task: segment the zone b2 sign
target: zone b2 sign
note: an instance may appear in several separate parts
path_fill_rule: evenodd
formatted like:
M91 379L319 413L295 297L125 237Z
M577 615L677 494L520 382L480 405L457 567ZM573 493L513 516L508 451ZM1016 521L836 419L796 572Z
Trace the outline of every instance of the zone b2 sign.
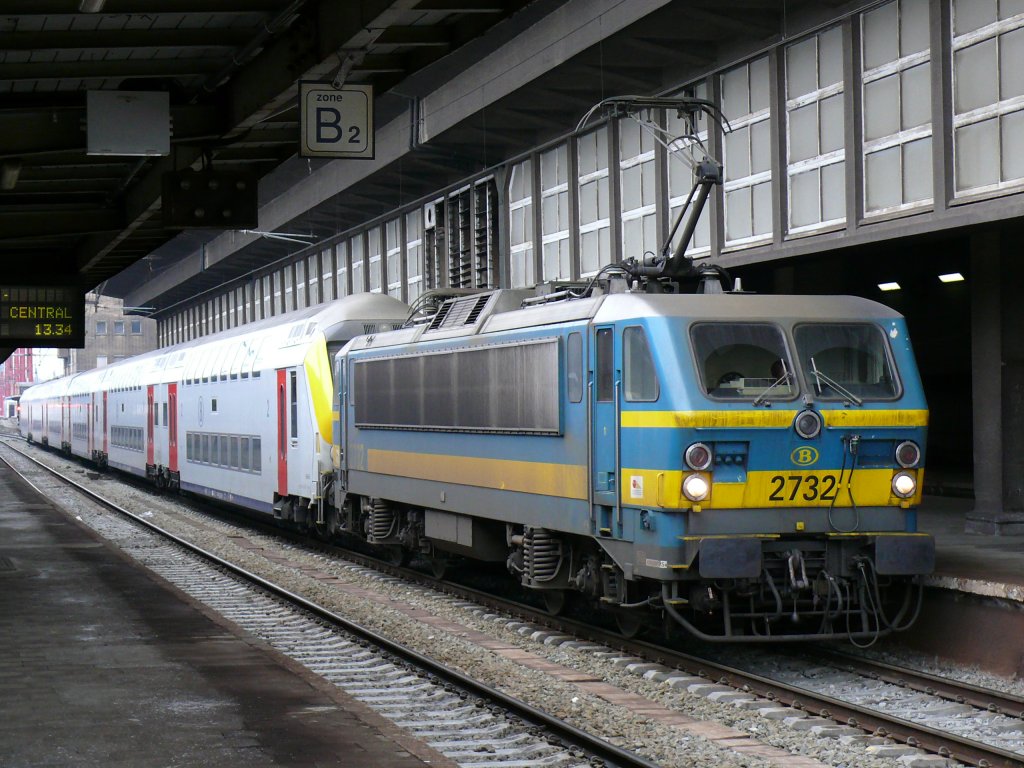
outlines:
M337 89L329 82L300 81L299 86L300 144L299 156L307 157L374 159L373 95L372 85L347 85Z

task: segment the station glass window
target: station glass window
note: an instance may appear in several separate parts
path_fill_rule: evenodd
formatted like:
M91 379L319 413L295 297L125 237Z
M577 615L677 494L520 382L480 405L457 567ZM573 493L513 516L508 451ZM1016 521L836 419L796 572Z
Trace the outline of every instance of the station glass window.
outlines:
M657 239L657 218L655 144L653 136L631 117L619 121L619 154L621 197L622 257L642 259L646 253L656 254L659 250Z
M132 335L142 335L142 324L141 320L131 320L130 323L130 331ZM180 320L180 316L176 319Z
M355 294L366 292L365 269L364 270L365 256L364 237L361 233L353 236L350 241L351 267L351 292Z
M928 203L932 200L931 124L931 90L928 0L894 0L862 15L862 47L864 186L865 213L882 213Z
M405 214L407 297L411 305L423 291L423 242L422 211L419 207Z
M322 285L321 296L321 301L325 302L332 301L337 298L335 291L335 272L336 268L334 258L334 251L333 247L329 247L321 252L321 281Z
M845 221L845 132L842 28L834 27L787 47L785 52L786 72L786 130L788 153L789 209L789 230L799 232Z
M608 127L604 126L579 137L577 141L578 171L580 272L583 277L591 276L611 261L610 222L610 193Z
M569 279L571 274L569 238L568 148L564 143L541 154L540 159L541 178L542 264L543 280Z
M295 265L290 263L283 268L284 293L282 310L285 312L296 310L295 295L295 275L294 273Z
M666 116L667 135L672 138L666 154L668 165L669 223L670 227L674 224L693 186L697 164L704 159L708 138L708 119L703 113L699 114L696 125L691 128L696 130L694 138L687 134L691 129L675 110L668 109ZM710 251L710 205L705 205L686 251L687 254L701 254ZM708 99L707 82L702 82L686 90L686 95L702 99ZM685 221L674 234L671 244L673 251L677 247Z
M722 107L731 129L723 138L725 218L725 245L742 246L762 242L772 236L770 121L771 117L769 58L764 56L726 72L721 77Z
M115 335L125 335L125 326L124 321L114 321L113 326L113 331Z
M295 275L295 281L296 309L301 309L308 306L307 300L308 298L307 290L306 263L304 259L294 263Z
M347 295L351 292L349 284L349 246L348 241L343 240L335 245L336 268L336 289L337 297L341 298Z
M638 326L624 328L623 337L623 383L625 399L632 402L653 402L659 398L659 383L644 329Z
M512 166L509 185L510 247L510 281L513 288L532 287L536 283L533 250L534 235L533 212L533 178L532 159L527 159Z
M397 217L386 222L385 227L386 267L387 292L390 296L402 300L403 274L401 259L402 247L400 231L400 221Z
M107 331L107 321L96 321L96 335L106 335Z
M382 254L381 231L379 226L371 227L367 232L368 262L369 290L372 292L381 292L382 286Z
M1024 59L1024 11L1019 0L953 0L952 7L954 172L957 195L1020 186L1024 179L1024 75L1020 62Z

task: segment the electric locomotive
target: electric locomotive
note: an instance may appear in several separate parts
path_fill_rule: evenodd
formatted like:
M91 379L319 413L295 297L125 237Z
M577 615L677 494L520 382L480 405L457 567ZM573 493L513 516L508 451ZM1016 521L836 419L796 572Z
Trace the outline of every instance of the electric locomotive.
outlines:
M336 365L341 434L335 505L336 525L396 554L425 553L440 567L454 556L505 563L525 587L538 590L555 612L573 595L614 611L624 632L631 632L646 619L662 617L707 640L738 641L871 636L907 625L914 614L913 576L931 571L935 554L932 536L917 532L915 507L920 502L927 410L904 319L888 307L858 297L647 293L615 277L581 295L530 298L530 292L503 290L449 299L427 324L355 339L338 354Z

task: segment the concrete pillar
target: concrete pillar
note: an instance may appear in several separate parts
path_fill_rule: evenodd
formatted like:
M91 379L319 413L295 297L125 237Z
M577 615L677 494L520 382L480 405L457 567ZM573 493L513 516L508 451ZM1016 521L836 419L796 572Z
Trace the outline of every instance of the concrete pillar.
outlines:
M967 516L966 529L968 533L1003 535L1024 535L1024 338L1020 332L1024 325L1024 302L1018 292L1024 278L1024 269L1017 258L1003 258L1008 235L1002 241L998 232L973 234L970 247L971 265L972 380L975 507Z

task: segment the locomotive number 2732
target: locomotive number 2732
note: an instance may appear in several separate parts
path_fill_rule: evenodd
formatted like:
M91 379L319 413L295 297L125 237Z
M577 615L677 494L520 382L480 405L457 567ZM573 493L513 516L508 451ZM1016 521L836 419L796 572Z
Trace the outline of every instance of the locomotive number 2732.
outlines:
M774 475L770 478L771 490L769 501L779 502L794 501L801 499L809 502L821 500L826 501L835 501L838 483L836 476L808 474L802 475Z

